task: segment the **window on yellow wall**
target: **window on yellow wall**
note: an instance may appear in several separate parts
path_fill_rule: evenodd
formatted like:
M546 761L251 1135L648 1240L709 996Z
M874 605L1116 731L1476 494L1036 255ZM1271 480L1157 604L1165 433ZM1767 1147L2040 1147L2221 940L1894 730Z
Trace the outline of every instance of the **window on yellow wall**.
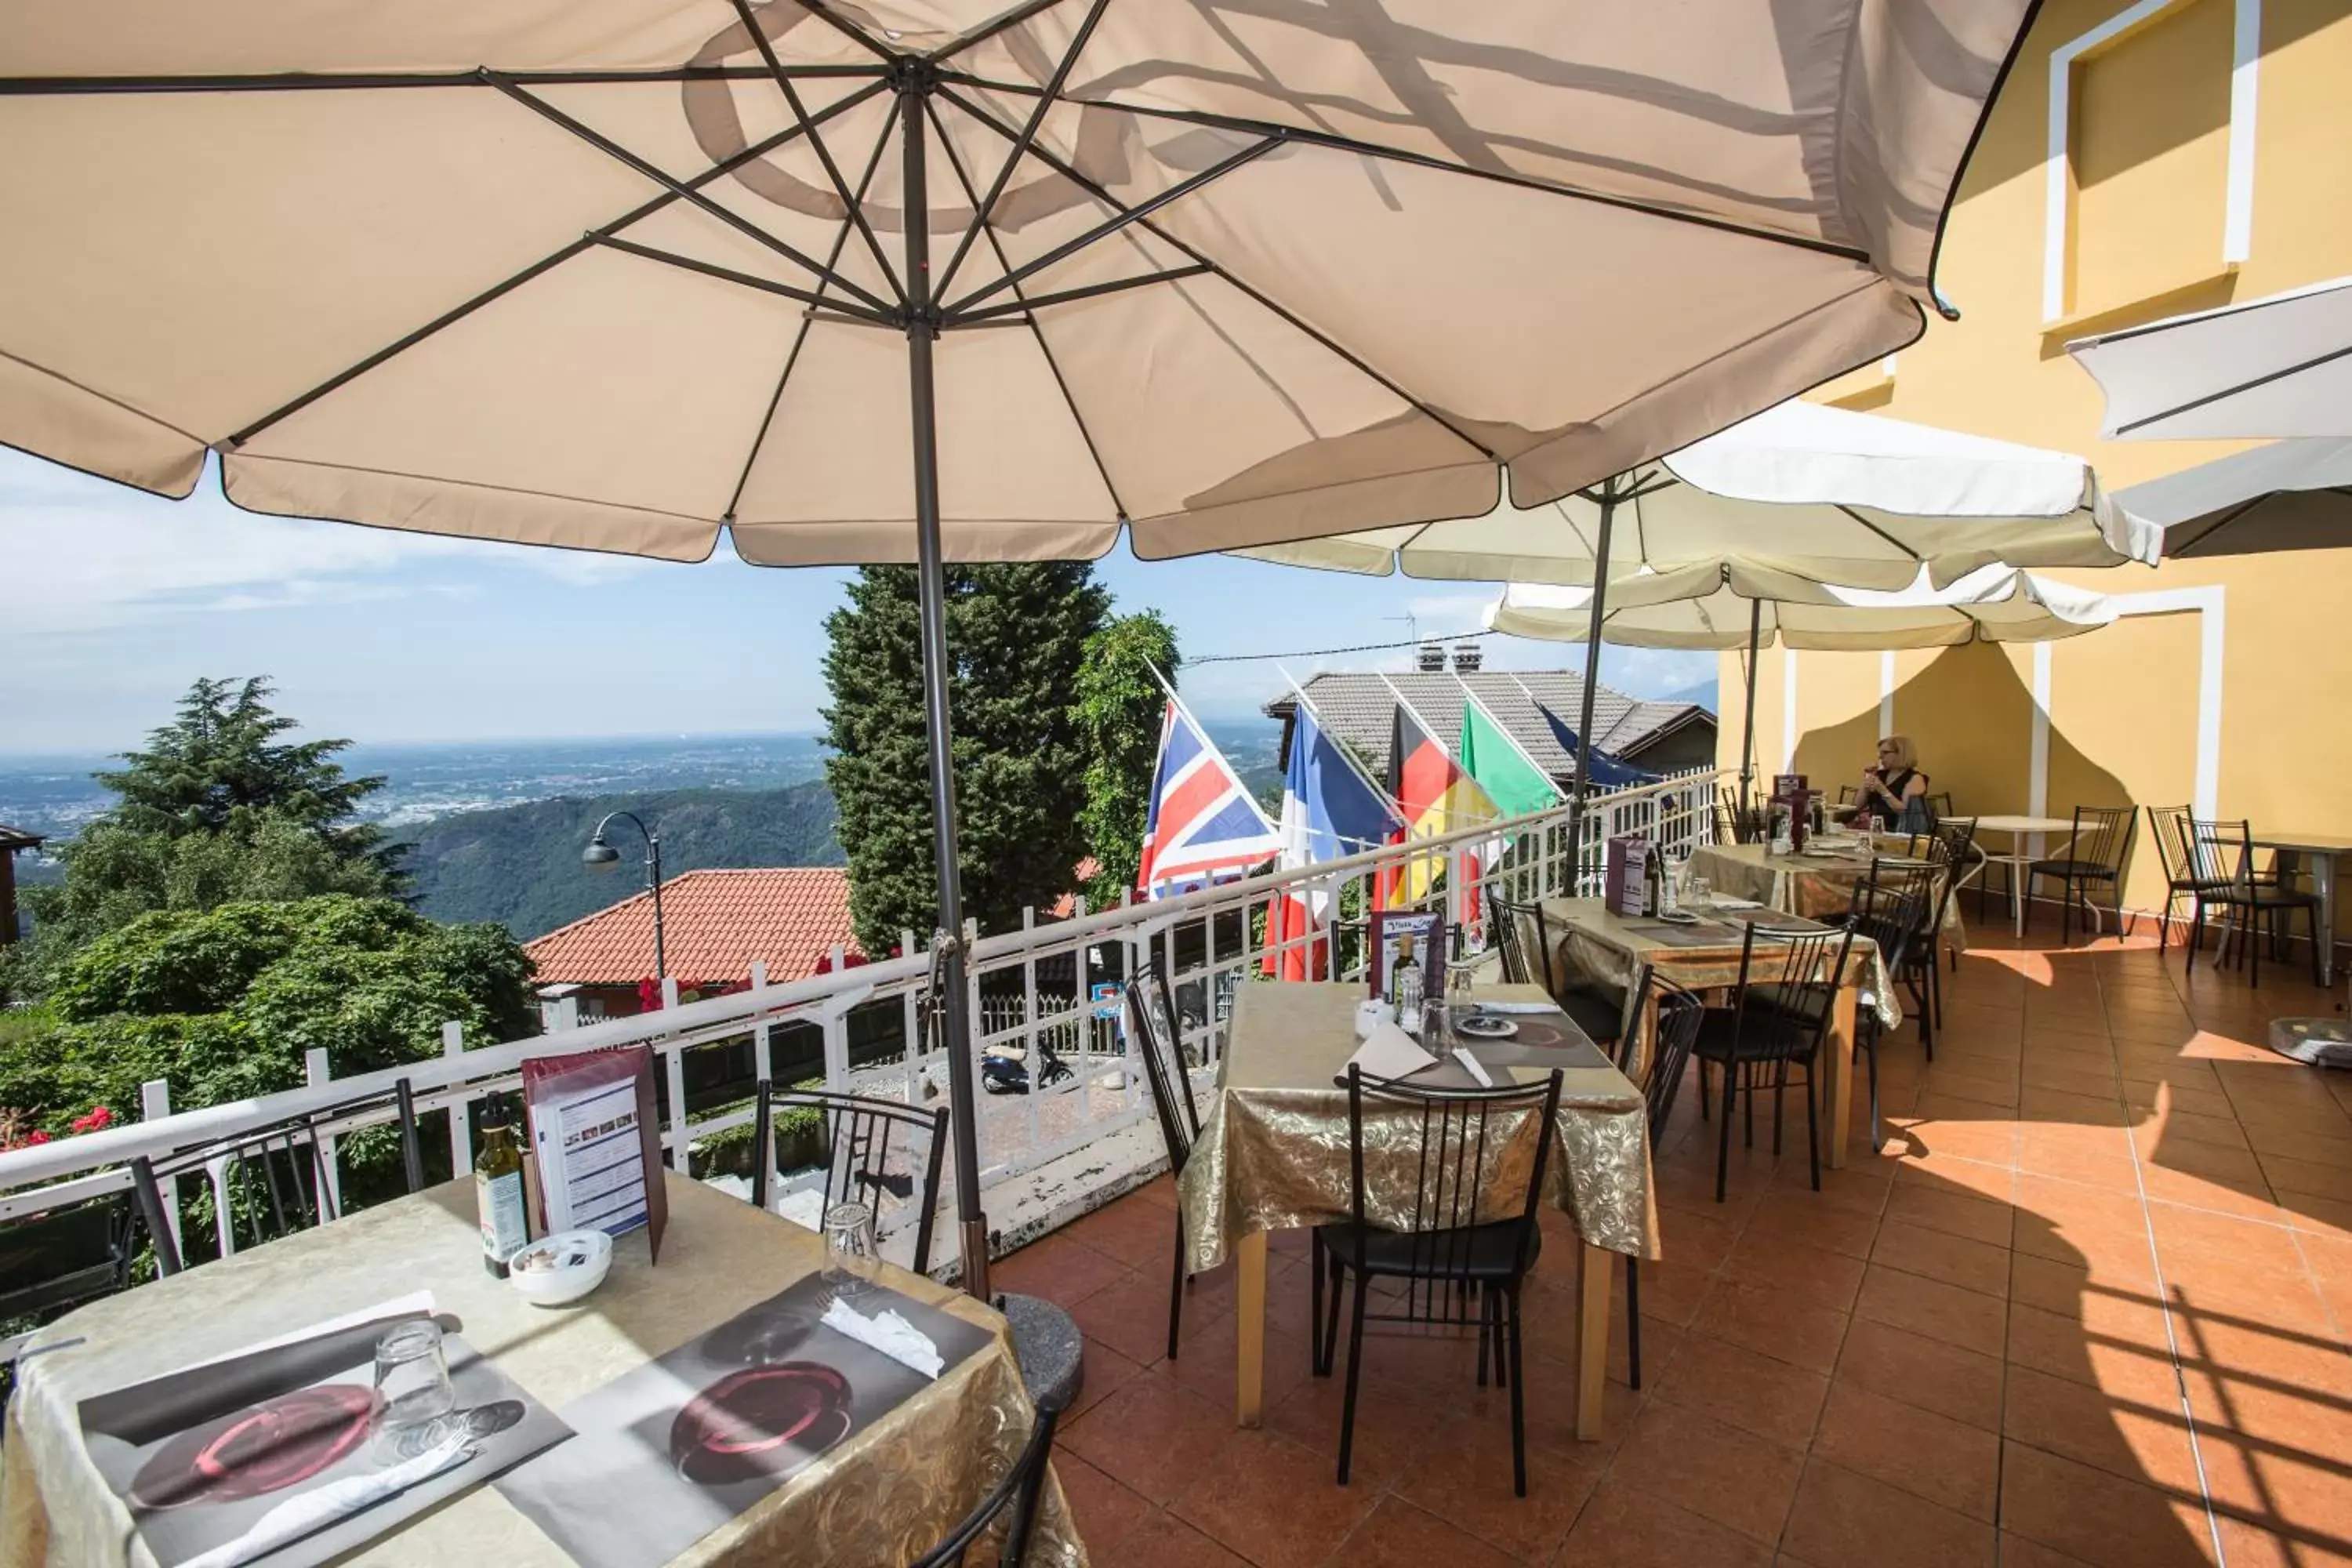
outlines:
M2074 311L2087 314L2155 296L2213 276L2220 270L2226 219L2234 0L2192 0L2164 8L2146 24L2075 64L2069 142L2075 185L2071 290Z

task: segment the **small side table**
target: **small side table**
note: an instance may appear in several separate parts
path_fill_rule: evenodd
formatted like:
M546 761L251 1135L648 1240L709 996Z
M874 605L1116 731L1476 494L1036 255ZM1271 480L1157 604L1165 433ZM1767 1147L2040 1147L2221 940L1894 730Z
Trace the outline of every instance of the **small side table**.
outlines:
M2294 875L2307 859L2319 905L2315 938L2319 945L2318 964L2323 986L2333 984L2336 859L2352 852L2352 837L2317 834L2273 834L2257 832L2251 841L2254 847L2271 849L2280 857L2282 876Z
M2009 835L2012 847L2007 855L1984 851L1986 862L2008 866L2013 934L2021 939L2024 930L2026 902L2029 892L2027 868L2032 861L2046 858L2044 847L2038 842L2029 845L2021 842L2029 837L2037 840L2053 832L2072 835L2074 826L2073 819L2026 816L1980 816L1975 818L1979 833L1990 830Z

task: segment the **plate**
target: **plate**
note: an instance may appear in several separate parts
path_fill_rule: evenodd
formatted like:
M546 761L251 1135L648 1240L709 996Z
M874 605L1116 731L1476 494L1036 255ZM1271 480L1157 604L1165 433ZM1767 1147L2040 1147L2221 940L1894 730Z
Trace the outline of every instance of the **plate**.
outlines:
M1685 926L1694 926L1703 923L1700 916L1694 912L1679 909L1660 913L1656 918L1665 923Z
M1482 1039L1497 1039L1512 1037L1518 1032L1518 1026L1510 1019L1473 1013L1459 1019L1454 1025L1454 1032L1467 1037Z

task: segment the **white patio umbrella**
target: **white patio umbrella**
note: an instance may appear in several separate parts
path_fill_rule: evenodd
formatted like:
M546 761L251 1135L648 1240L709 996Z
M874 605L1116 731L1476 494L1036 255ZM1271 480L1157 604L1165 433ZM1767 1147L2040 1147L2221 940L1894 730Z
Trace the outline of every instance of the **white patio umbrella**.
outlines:
M1911 586L1895 592L1801 585L1797 598L1780 598L1758 590L1745 574L1726 570L1709 590L1696 574L1645 574L1611 584L1600 637L1618 645L1681 649L1747 649L1747 703L1741 768L1743 797L1752 778L1756 665L1760 649L1775 641L1790 649L1858 651L1948 647L1972 642L2042 642L2076 636L2113 623L2116 613L2105 595L2005 565L1980 568L1947 586L1937 588L1924 571ZM1490 628L1521 637L1563 641L1589 640L1594 628L1593 589L1511 583L1485 616Z
M1918 583L1945 588L1993 566L2107 566L2158 559L2162 531L2116 508L2081 457L1802 402L1785 403L1641 467L1532 510L1504 505L1479 518L1360 531L1237 553L1335 570L1525 584L1599 585L1600 620L1588 617L1586 669L1596 669L1601 627L1631 583L1651 605L1730 591L1749 599L1822 603L1824 585L1904 593ZM1591 735L1592 682L1588 680L1580 737ZM1581 766L1570 816L1580 816L1585 790Z
M2099 384L2105 397L2105 438L2116 439L2352 437L2352 277L2068 342L2067 351Z
M1510 0L1401 17L1375 0L210 0L1 9L0 441L162 494L188 494L213 452L230 499L257 511L697 561L721 537L756 563L918 562L964 1279L984 1289L948 713L941 562L1099 555L1120 533L1154 558L1489 510L1507 462L1515 501L1538 506L1911 342L1922 328L1943 213L2032 7L2027 0L1724 0L1606 9Z
M2167 557L2229 555L2352 546L2352 439L2305 438L2276 441L2117 491L2116 504L2133 517L2162 530Z

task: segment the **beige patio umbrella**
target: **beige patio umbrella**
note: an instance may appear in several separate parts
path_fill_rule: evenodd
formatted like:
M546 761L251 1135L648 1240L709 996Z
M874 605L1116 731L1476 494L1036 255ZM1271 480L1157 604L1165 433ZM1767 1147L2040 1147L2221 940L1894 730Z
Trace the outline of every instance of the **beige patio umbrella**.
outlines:
M1 9L0 441L162 494L188 494L213 452L230 499L258 511L695 561L720 539L757 563L919 562L941 925L960 930L940 562L1093 556L1119 536L1151 558L1486 511L1507 463L1516 501L1537 506L1911 342L1923 327L1942 215L2032 6L2027 0L1726 0L1608 8L1512 0L1402 16L1375 0L118 0ZM945 997L968 1284L985 1285L961 958L950 952Z
M1995 564L1969 573L1946 587L1937 588L1924 567L1911 587L1891 592L1782 582L1768 587L1763 574L1731 568L1644 574L1610 584L1600 638L1618 645L1681 649L1747 649L1747 686L1741 773L1743 801L1753 775L1756 665L1759 650L1774 641L1790 649L1862 651L1948 647L1972 642L2040 642L2069 637L2112 624L2117 613L2105 595L2010 567ZM1492 629L1538 639L1591 642L1595 630L1592 589L1512 583L1486 612Z

